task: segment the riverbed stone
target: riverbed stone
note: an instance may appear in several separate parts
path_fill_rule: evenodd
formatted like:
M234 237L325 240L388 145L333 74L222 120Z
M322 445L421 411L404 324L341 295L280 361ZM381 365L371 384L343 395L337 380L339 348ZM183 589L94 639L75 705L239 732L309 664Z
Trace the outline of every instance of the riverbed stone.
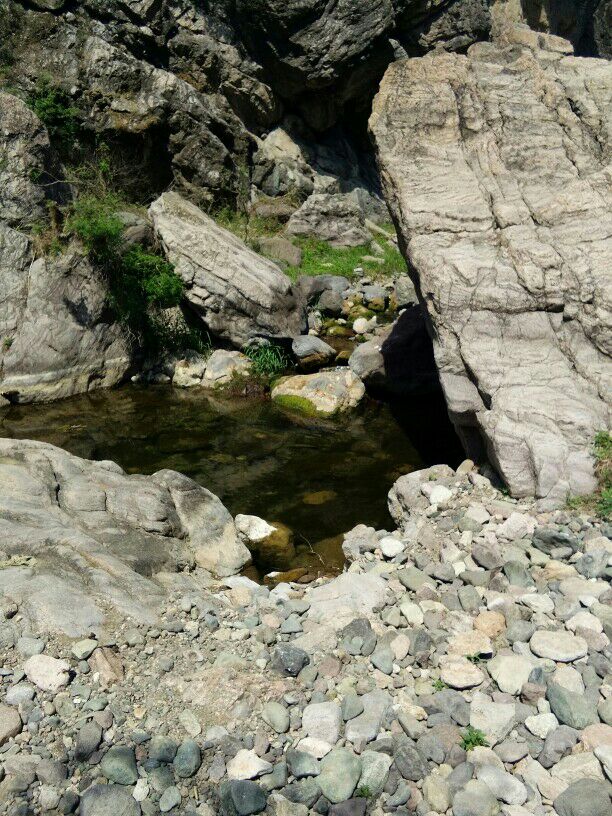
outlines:
M138 773L136 765L136 761L133 749L127 746L112 746L104 756L100 764L100 769L106 778L110 781L120 785L131 785L136 783L138 779Z
M286 733L289 728L289 713L287 708L276 702L269 702L264 707L262 713L262 717L267 724L278 734Z
M342 720L342 715L340 705L334 702L325 702L323 703L314 703L307 706L304 710L302 716L302 726L309 737L325 741L334 746L339 739Z
M55 693L65 686L69 684L69 665L67 661L51 657L52 656L41 654L36 654L27 659L23 667L26 675L31 682L44 691Z
M500 812L500 807L494 795L486 784L478 780L469 780L463 789L457 792L453 800L453 816L495 816Z
M343 802L351 797L359 781L361 773L361 760L349 748L334 748L321 762L321 773L317 778L317 782L324 796L332 803Z
M502 692L517 695L520 691L522 687L529 679L530 674L533 668L533 664L525 657L518 655L498 655L487 663L487 669L489 673L493 678Z
M83 794L80 801L80 816L140 816L141 812L140 804L133 798L130 790L119 786L102 785L96 784L87 789Z
M530 639L530 648L538 657L547 658L561 662L572 662L586 655L588 651L588 645L584 638L574 635L570 632L537 630Z
M547 693L547 698L552 711L561 723L579 730L599 721L596 705L583 695L572 692L555 683L551 682L548 686Z
M570 785L554 799L554 807L559 816L608 816L612 807L612 803L608 787L604 782L592 779L580 779Z
M365 387L359 379L348 367L314 373L281 378L274 384L271 394L273 401L283 407L314 415L329 416L349 410L357 406L365 394Z
M22 721L17 710L1 703L0 704L0 746L5 744L9 739L18 735L22 729Z
M242 749L227 763L227 773L229 778L235 780L248 780L256 778L272 771L272 765L259 757L252 750Z
M266 807L267 798L263 789L256 783L246 780L232 780L222 784L220 790L221 807L223 816L249 816L262 812Z

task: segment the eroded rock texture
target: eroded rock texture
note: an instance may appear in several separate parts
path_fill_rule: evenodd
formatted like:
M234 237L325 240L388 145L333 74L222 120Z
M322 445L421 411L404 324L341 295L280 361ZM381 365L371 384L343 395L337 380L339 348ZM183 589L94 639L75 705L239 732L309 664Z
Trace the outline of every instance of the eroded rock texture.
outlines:
M200 566L218 575L232 575L250 560L250 554L237 537L233 519L217 497L188 478L168 469L149 476L128 476L113 462L89 462L50 445L26 440L0 439L0 536L2 543L0 590L5 597L18 603L33 627L78 636L98 629L112 620L130 616L141 621L154 621L167 589L196 587L198 575L177 575L182 569Z
M290 337L300 334L304 326L304 309L292 289L290 279L272 262L254 252L241 240L223 228L194 205L175 193L169 192L159 197L151 206L149 211L156 233L163 245L166 254L185 283L185 299L213 333L237 346L242 346L250 339L259 335Z
M612 67L609 62L571 57L566 41L517 29L514 44L504 47L485 42L471 47L467 56L439 54L394 63L386 73L370 120L387 198L399 231L402 247L428 313L441 380L452 419L470 452L478 454L481 443L515 496L536 495L552 504L568 495L589 492L594 485L590 445L595 431L608 426L611 394L612 151Z

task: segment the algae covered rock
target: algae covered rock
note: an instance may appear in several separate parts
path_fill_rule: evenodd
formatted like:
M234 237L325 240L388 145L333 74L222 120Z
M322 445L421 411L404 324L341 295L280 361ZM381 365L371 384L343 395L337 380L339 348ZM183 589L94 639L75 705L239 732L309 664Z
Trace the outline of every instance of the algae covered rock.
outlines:
M282 378L272 388L272 398L278 405L313 416L331 416L356 407L365 394L365 387L359 378L348 368L340 368L332 370L319 372L315 374L299 375Z

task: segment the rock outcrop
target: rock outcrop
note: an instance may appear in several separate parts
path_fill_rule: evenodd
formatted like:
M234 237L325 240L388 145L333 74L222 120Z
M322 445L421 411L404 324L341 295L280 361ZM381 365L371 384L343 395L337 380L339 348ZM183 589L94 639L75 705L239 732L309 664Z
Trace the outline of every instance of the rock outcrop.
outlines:
M211 573L222 576L234 574L250 561L250 554L237 537L233 519L217 497L187 477L167 469L150 476L128 476L113 462L89 462L45 443L0 439L0 530L1 546L0 592L6 601L17 602L34 628L79 636L98 629L127 614L140 621L154 621L168 589L205 586Z
M22 100L11 94L0 91L0 221L13 227L26 227L42 219L45 214L45 200L67 192L61 183L54 183L60 174L52 155L48 134L41 122Z
M292 290L290 279L272 262L252 251L237 237L221 227L194 205L175 193L165 193L152 204L149 211L155 231L163 246L168 258L185 283L185 298L207 327L216 335L240 347L256 336L292 337L301 333L305 320L304 308Z
M482 455L482 446L515 496L535 495L549 504L593 490L594 480L590 448L595 431L609 426L611 387L612 318L611 314L612 214L610 191L612 68L610 62L572 57L569 42L517 27L513 43L505 47L489 43L473 45L466 55L436 54L392 64L384 79L370 120L387 200L400 235L400 242L428 314L437 364L452 420L471 454Z
M56 257L35 258L30 238L0 222L0 397L11 402L47 401L117 384L126 378L134 364L133 350L125 329L114 318L108 306L108 293L99 273L79 251L71 250Z

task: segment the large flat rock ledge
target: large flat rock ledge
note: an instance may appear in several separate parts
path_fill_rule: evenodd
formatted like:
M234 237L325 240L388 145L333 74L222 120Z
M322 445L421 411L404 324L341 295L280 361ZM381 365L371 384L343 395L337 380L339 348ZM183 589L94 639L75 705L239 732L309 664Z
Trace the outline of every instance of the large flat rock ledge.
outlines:
M487 455L516 497L535 495L543 508L563 502L568 494L588 494L595 486L591 446L595 432L610 425L612 325L612 118L612 62L574 57L566 41L520 28L511 32L507 44L477 43L464 55L439 53L393 63L384 77L370 121L387 200L397 226L403 250L429 318L436 359L451 418L471 455Z

